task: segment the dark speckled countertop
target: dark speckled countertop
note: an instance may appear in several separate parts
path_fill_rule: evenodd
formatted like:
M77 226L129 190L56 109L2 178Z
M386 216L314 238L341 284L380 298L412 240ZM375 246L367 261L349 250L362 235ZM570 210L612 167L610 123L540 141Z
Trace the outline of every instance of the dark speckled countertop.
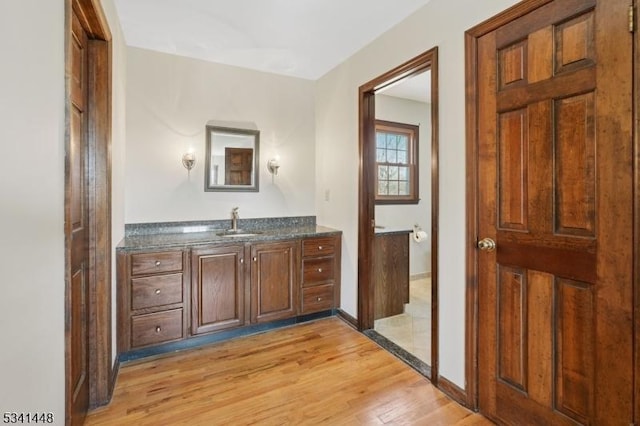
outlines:
M251 235L227 237L220 235L225 233L230 227L230 220L152 223L138 224L129 224L125 226L125 237L119 244L116 250L125 251L171 248L183 248L200 245L240 242L265 241L271 241L300 238L312 236L325 236L341 234L341 231L332 228L316 225L314 215L309 217L238 219L238 228Z

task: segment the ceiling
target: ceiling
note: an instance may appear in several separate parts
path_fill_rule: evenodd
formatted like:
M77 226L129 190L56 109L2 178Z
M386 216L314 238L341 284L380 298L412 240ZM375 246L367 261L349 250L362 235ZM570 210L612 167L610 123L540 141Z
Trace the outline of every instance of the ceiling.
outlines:
M431 70L407 77L399 81L376 92L376 94L380 94L427 103L431 103Z
M314 80L326 73L431 0L115 0L117 10L127 45L219 63L290 76Z

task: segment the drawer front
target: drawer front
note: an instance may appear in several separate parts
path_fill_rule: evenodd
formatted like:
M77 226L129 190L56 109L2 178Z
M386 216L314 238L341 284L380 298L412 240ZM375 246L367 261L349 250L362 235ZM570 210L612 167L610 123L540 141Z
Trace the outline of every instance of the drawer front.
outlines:
M136 347L159 343L178 339L183 337L183 309L172 310L143 315L133 316L131 323L131 346Z
M134 310L183 302L183 274L176 274L153 276L131 279L131 309Z
M174 251L170 252L145 253L135 254L131 255L131 275L137 275L182 271L183 267L183 256L181 251Z
M335 253L335 249L336 239L334 238L329 237L325 238L311 238L303 240L303 257L311 256L328 255Z
M302 313L308 313L328 310L334 307L334 301L333 297L334 291L334 286L330 284L305 288L302 289Z
M303 278L302 285L307 286L316 285L325 282L330 281L334 279L334 257L327 257L325 258L314 258L304 259L302 263L303 265Z

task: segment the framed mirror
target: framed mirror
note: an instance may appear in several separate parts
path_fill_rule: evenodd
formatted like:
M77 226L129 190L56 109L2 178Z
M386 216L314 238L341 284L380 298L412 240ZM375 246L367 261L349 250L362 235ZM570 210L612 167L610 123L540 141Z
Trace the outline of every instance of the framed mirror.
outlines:
M257 192L259 188L259 172L257 168L259 161L259 130L232 128L206 125L206 157L205 180L205 191L250 191Z

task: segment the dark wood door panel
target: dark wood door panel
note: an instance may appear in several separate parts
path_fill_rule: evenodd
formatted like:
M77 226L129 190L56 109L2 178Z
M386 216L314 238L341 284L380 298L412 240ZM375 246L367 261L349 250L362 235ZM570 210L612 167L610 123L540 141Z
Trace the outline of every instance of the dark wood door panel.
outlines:
M198 334L244 325L245 321L245 298L244 245L234 245L192 250L192 334Z
M71 29L71 67L69 128L70 132L67 163L68 212L66 233L69 243L69 258L70 268L67 292L68 301L66 305L67 317L66 326L68 335L67 362L67 409L68 423L81 424L89 407L89 382L90 378L89 361L89 316L90 250L89 245L90 231L88 226L89 216L89 206L87 181L88 171L88 162L87 115L86 111L88 76L87 36L79 21L77 16L73 13Z
M265 322L292 317L296 316L299 304L298 291L300 279L299 274L300 245L299 241L286 241L270 243L257 243L251 245L251 322Z
M478 123L477 180L478 239L492 238L498 249L478 253L478 369L480 410L495 420L509 424L626 424L632 421L632 297L632 231L631 102L632 42L625 28L628 4L621 0L597 1L553 0L477 38Z

